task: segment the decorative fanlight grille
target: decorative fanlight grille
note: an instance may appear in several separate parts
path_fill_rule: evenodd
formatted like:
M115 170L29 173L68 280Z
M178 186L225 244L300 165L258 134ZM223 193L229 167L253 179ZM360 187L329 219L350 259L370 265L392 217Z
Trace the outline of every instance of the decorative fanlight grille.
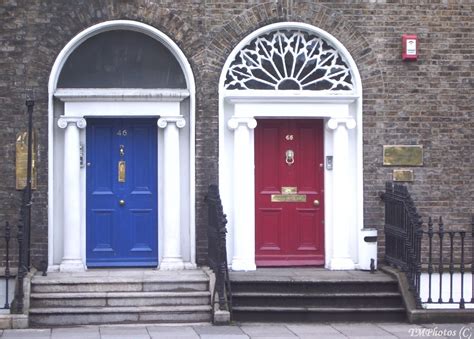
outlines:
M301 30L278 30L260 36L256 38L238 52L227 73L224 88L232 90L260 89L277 90L349 91L353 89L353 84L350 69L345 61L335 48L322 38Z

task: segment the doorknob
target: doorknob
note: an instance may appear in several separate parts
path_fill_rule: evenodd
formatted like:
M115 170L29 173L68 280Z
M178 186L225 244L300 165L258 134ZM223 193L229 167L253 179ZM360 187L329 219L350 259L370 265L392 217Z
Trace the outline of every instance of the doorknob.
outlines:
M124 206L125 204L125 202L122 198L120 201L119 199L119 204L120 206Z
M319 206L320 204L319 200L314 200L313 203L314 206Z

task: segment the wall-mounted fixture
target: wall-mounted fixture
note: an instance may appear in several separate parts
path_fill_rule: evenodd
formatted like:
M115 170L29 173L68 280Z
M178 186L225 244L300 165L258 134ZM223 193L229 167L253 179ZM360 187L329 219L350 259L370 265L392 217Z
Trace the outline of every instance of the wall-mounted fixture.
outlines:
M403 34L402 37L402 60L407 61L416 61L418 56L418 46L417 35L409 34Z

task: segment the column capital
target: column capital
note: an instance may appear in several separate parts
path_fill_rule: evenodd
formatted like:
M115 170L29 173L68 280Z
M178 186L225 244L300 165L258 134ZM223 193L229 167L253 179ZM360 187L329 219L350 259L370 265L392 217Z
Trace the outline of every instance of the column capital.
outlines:
M328 121L327 126L328 128L333 130L337 129L340 124L345 124L345 126L348 130L353 129L356 127L356 123L354 119L351 117L347 117L343 118L332 118Z
M84 129L87 125L86 120L82 117L77 117L61 116L58 120L57 124L59 125L57 126L63 129L65 128L70 124L75 124L77 128Z
M232 117L228 122L227 124L228 128L232 130L236 130L240 125L245 124L246 124L249 129L253 129L257 127L257 123L256 119L249 117Z
M186 123L185 119L181 116L165 116L158 119L157 124L159 128L166 128L169 123L175 123L177 128L183 128L186 124Z

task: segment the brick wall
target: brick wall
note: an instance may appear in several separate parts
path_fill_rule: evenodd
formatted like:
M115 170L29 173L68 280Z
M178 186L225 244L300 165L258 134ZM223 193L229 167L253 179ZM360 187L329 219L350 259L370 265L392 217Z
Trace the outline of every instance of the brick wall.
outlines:
M304 22L324 29L343 43L356 61L362 78L364 97L363 113L364 129L364 174L365 226L381 228L383 224L383 206L378 197L385 181L390 179L392 168L382 167L382 144L419 144L424 146L424 167L414 168L415 182L409 185L422 217L444 215L447 227L467 227L473 212L473 108L473 24L471 19L474 6L471 1L363 1L332 1L182 0L178 1L138 0L121 1L117 0L62 1L48 0L3 0L0 6L0 133L2 160L0 166L0 224L7 220L17 223L21 196L15 189L15 134L26 127L24 96L25 88L34 88L36 99L34 123L39 133L38 189L34 194L33 223L33 262L37 263L47 255L47 82L54 60L62 48L80 31L96 23L116 19L136 20L154 26L172 38L183 51L191 64L196 80L196 185L197 253L198 263L205 263L207 242L205 235L206 216L203 196L209 183L217 183L218 163L218 80L224 63L231 50L248 34L258 28L273 22L286 21ZM401 62L401 33L418 34L420 56L417 62ZM379 247L383 250L383 236Z

